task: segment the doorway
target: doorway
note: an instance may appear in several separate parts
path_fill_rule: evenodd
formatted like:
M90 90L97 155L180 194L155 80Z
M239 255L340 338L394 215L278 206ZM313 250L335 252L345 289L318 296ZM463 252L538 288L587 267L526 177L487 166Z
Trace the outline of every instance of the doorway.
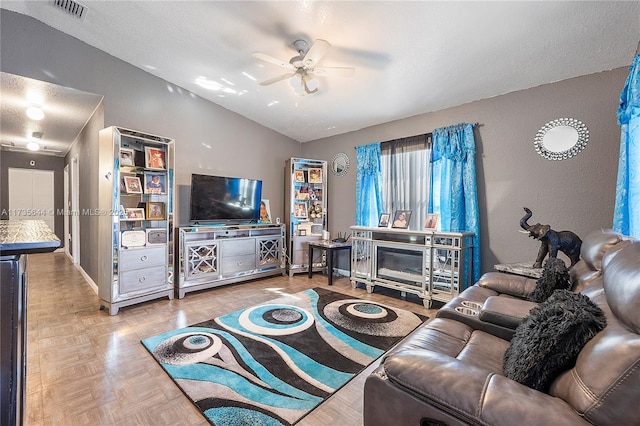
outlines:
M54 171L50 170L39 170L16 168L9 167L8 172L9 204L9 215L10 219L34 220L43 220L54 233L55 231L54 179Z

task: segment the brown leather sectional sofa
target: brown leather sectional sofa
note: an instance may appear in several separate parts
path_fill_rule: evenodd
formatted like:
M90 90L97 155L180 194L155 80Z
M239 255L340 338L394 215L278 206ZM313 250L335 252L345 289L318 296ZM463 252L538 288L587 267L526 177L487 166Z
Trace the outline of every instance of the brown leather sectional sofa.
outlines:
M583 293L605 313L607 325L582 348L574 366L555 377L547 392L538 391L505 377L503 373L503 360L515 328L535 304L525 300L536 285L536 280L497 272L486 273L480 281L443 307L434 319L425 323L401 342L385 356L380 365L366 380L364 395L364 426L389 425L576 425L640 425L640 241L624 237L609 230L599 230L588 235L583 242L580 262L571 269L573 291ZM479 315L465 315L462 302L475 308Z

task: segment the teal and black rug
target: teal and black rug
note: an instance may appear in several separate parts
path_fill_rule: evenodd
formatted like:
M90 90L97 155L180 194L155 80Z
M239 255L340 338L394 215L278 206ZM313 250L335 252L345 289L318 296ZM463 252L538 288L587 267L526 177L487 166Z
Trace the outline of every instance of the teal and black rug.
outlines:
M426 317L377 303L352 298L318 287L225 315L202 323L143 339L143 344L180 388L196 405L212 425L291 425L298 421L424 321Z

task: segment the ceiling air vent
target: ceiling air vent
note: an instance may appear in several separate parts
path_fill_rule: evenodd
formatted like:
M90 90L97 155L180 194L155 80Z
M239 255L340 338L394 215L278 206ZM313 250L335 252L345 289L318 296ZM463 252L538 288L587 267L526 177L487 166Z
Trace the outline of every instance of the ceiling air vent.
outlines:
M52 4L58 8L66 12L71 15L76 17L80 19L83 18L85 13L86 13L87 9L86 7L74 1L70 0L51 0Z

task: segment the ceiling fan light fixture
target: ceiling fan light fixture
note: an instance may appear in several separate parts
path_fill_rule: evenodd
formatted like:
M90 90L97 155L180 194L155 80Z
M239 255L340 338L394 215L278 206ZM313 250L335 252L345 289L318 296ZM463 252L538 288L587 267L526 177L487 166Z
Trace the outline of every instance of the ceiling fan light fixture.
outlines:
M303 78L305 92L308 94L312 94L317 92L319 88L319 83L317 79L313 78L305 77L307 78Z
M43 119L44 118L44 114L43 110L39 107L35 106L30 106L26 111L27 116L31 119L34 120L38 121Z
M304 95L305 92L303 84L303 80L302 76L298 73L297 73L291 77L289 82L294 91L297 95Z

